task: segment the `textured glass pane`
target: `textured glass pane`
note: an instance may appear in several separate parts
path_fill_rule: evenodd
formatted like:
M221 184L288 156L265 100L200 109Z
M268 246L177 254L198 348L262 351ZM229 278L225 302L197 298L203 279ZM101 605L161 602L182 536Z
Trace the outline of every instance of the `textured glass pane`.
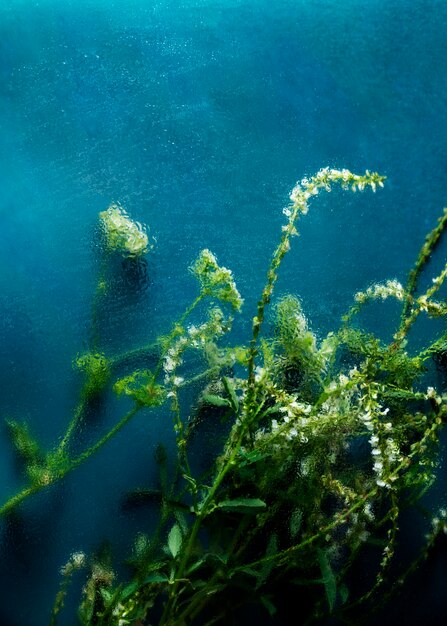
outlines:
M164 445L171 477L176 450L172 415L168 404L142 409L87 460L79 456L102 439L135 406L131 390L142 385L155 405L158 389L146 372L117 398L111 384L138 369L158 373L157 384L165 385L157 337L166 335L200 291L189 268L203 248L213 251L220 265L231 269L244 302L242 314L236 313L231 338L221 345L248 344L267 270L287 217L282 213L295 182L326 167L363 174L366 169L387 176L384 189L347 192L337 186L310 199L309 215L302 216L274 288L272 305L288 293L297 294L318 346L353 304L353 295L389 278L405 284L426 234L433 228L446 203L447 87L447 4L439 0L216 0L42 1L0 1L0 380L0 416L21 441L21 460L14 451L7 425L0 431L0 573L2 626L46 626L61 582L60 568L76 553L111 555L115 581L130 579L129 559L137 536L153 536L160 513L159 444ZM436 556L389 610L390 623L442 623L446 565ZM221 383L204 391L215 410L214 421L201 423L192 442L191 469L198 477L219 454L230 425L220 420L235 399ZM342 545L319 551L309 575L321 591L323 624L329 612L346 601L346 588L333 585L345 562ZM290 590L276 589L248 608L235 606L233 613L221 617L229 624L288 624L287 611L292 605L297 625L301 609L290 602ZM148 232L147 253L113 250L98 216L114 203L144 229L128 233L134 247L136 233ZM431 521L412 510L402 517L398 562L391 574L397 578L422 546ZM362 327L390 344L399 321L400 304L378 298L362 313ZM89 570L76 572L57 623L73 626ZM429 319L421 313L411 348L413 354L445 331L444 318ZM221 504L223 519L261 514L259 495L247 489L236 504ZM181 390L182 411L197 418L205 378ZM420 295L445 266L445 242L441 241L421 279ZM356 442L344 459L348 474L371 462L370 446ZM182 550L181 516L162 530L173 561ZM442 470L435 487L421 502L432 514L446 502ZM197 351L186 359L177 376L191 378L210 365ZM433 363L420 388L445 392L445 371ZM375 547L360 561L362 569L374 571L381 553ZM300 533L300 507L288 511L291 533ZM274 336L274 307L266 306L265 336ZM201 626L220 616L215 608L190 623ZM199 327L207 308L202 303L187 322ZM153 617L133 619L133 626L159 623L158 604ZM96 366L93 388L85 385L85 369ZM266 544L269 554L282 550L276 537ZM238 364L224 375L236 376L244 367ZM103 623L118 624L118 616L108 615ZM248 573L248 589L258 588ZM64 436L73 419L72 437ZM436 296L442 305L445 287Z

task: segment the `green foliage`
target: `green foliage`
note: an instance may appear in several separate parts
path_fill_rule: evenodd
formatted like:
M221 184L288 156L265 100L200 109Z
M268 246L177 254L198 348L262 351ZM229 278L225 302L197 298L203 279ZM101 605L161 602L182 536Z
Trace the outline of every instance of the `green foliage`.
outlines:
M224 267L219 266L215 257L208 249L203 249L199 256L191 268L192 272L200 282L202 292L215 298L223 302L229 303L236 311L240 311L243 301L236 287L231 271Z
M41 463L43 459L43 454L41 449L35 438L30 433L28 424L18 422L13 420L9 420L6 422L12 442L17 453L26 465L37 465Z
M76 367L84 373L86 377L83 392L87 398L91 398L100 394L108 384L110 377L110 367L104 355L105 354L88 352L77 357L75 363Z
M17 454L24 466L25 470L30 482L34 486L45 486L50 484L53 479L52 467L54 460L51 454L45 453L36 440L30 432L28 424L24 423L20 423L13 420L8 420L7 425L11 439Z
M118 203L113 203L107 210L100 213L99 215L105 238L106 246L109 251L115 251L119 252L125 256L136 258L140 257L146 253L150 247L146 229L141 225L129 218L122 206Z
M230 270L219 266L212 252L203 249L191 270L200 283L200 293L188 309L157 342L157 360L152 369L131 369L135 351L107 358L96 348L77 358L76 364L87 375L80 403L59 446L44 455L25 425L9 422L14 444L27 468L30 484L0 508L0 515L10 511L31 494L66 475L103 446L142 409L162 407L171 416L176 445L175 459L160 445L155 454L160 474L157 488L136 490L129 498L157 508L158 524L137 535L129 563L134 574L124 583L117 582L108 558L95 559L83 588L78 618L83 626L154 624L158 626L192 626L204 623L224 624L236 620L240 606L257 603L270 615L283 612L282 597L297 597L300 623L312 624L332 613L346 623L354 623L359 611L371 610L389 578L399 541L399 517L404 508L416 502L435 480L438 463L439 439L447 417L447 394L427 384L431 359L445 360L446 334L420 351L409 351L409 333L420 315L445 317L447 307L433 298L447 277L447 266L417 298L417 278L447 225L445 215L427 238L405 289L394 279L357 293L341 324L319 342L295 295L285 295L274 303L270 335L264 332L265 311L274 294L279 268L312 198L338 184L345 190L360 191L382 187L385 179L376 173L354 174L346 170L324 169L294 186L279 242L273 254L255 316L251 319L251 335L243 345L222 344L233 320L215 302L229 305L231 315L241 309L242 301ZM86 400L104 393L115 370L122 376L112 385L117 394L131 397L135 406L106 434L75 458L64 448L83 415ZM137 258L147 247L146 230L130 220L117 205L100 215L109 248ZM362 328L362 308L372 301L380 302L392 296L402 307L401 319L390 344ZM447 512L441 511L434 519L421 559L447 529ZM72 567L66 566L51 618L53 626L63 604ZM364 588L353 594L350 584L361 569ZM197 470L197 450L207 442L204 466ZM203 323L189 324L189 316L206 310ZM415 570L414 562L403 574L404 578ZM376 553L371 561L364 545ZM147 357L147 345L136 354Z
M321 569L322 579L325 589L329 610L332 614L334 608L337 595L337 580L330 563L328 552L321 549L317 551L318 555L318 561Z
M137 371L130 375L116 381L113 387L118 396L124 394L133 398L135 402L139 405L147 407L153 407L161 405L164 401L166 397L166 392L163 386L156 382L156 376L148 370Z
M327 362L323 352L318 349L315 335L309 330L307 321L304 315L298 298L292 295L286 295L275 304L275 336L277 344L275 348L278 356L282 357L278 362L278 369L283 378L283 384L289 388L299 390L302 397L310 400L321 384Z

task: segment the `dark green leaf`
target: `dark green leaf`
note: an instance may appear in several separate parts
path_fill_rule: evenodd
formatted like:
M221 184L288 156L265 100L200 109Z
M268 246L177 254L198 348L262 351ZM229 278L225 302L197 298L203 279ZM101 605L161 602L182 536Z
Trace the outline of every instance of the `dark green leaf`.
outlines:
M349 596L349 590L347 586L344 583L340 585L338 590L339 592L342 605L344 605L346 602Z
M290 532L292 537L295 538L299 531L301 527L303 514L301 510L300 509L296 509L292 512L290 520Z
M242 498L238 499L232 500L227 500L220 502L217 506L221 509L228 512L255 513L260 510L264 509L266 507L266 503L260 499L254 498Z
M151 574L144 579L143 583L146 584L157 583L166 582L169 580L167 576L162 573L156 572L152 574Z
M322 550L318 550L318 558L322 574L322 581L325 587L326 595L330 612L333 610L335 603L336 599L337 589L336 578L331 567L330 562L328 556L326 552Z
M239 409L239 401L237 397L236 392L234 387L227 377L223 377L223 382L225 389L227 392L230 398L232 409L237 413Z
M18 454L26 464L40 465L43 459L43 455L39 445L33 436L32 436L26 423L21 423L11 420L6 422L14 446Z
M123 589L120 595L121 600L124 600L136 592L140 585L136 582L132 582Z
M274 559L272 558L264 562L262 566L259 574L259 578L257 583L256 588L258 588L266 582L273 568L274 564ZM274 532L270 537L267 547L265 557L273 557L277 553L278 549L278 541L277 536Z
M276 614L277 610L275 606L269 598L265 596L261 596L261 601L267 610L270 616L272 617Z
M203 396L203 401L208 404L220 407L226 406L231 408L231 404L229 400L212 394L208 394Z
M240 463L240 468L250 464L255 463L266 458L272 454L270 452L266 453L262 453L261 451L257 450L253 450L247 453L241 450L240 454L245 460Z

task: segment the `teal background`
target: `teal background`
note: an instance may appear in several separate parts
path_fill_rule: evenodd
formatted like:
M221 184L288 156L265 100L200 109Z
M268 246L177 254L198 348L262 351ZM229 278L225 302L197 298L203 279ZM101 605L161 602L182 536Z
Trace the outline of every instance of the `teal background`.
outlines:
M296 180L325 166L376 170L388 177L384 191L351 195L337 191L315 199L285 262L276 293L297 292L319 337L335 326L356 291L385 278L404 280L427 231L431 229L446 202L447 134L447 3L441 0L311 0L55 1L0 1L0 416L27 420L47 447L62 435L80 387L80 378L72 367L73 357L88 346L92 299L99 270L97 215L113 201L120 201L133 217L147 224L158 242L141 276L116 267L115 293L101 313L101 347L109 355L165 332L196 293L187 269L202 247L210 248L224 266L231 267L245 300L245 321L236 322L236 335L244 340L283 219L281 211ZM119 559L128 553L133 535L153 524L153 514L144 509L130 514L119 506L125 491L154 481L153 451L159 441L170 441L170 423L163 414L139 416L105 448L57 486L27 501L16 520L0 523L1 626L45 626L59 581L58 570L74 550L92 551L107 537ZM442 613L442 574L435 567L396 610L407 611L405 624L423 624L430 606L432 623ZM23 484L5 432L0 431L0 497L3 502ZM113 424L125 407L108 401L80 438L88 443ZM367 321L382 334L390 331L382 314L376 308ZM73 625L76 596L68 602L61 624ZM433 261L433 272L445 263L445 246Z

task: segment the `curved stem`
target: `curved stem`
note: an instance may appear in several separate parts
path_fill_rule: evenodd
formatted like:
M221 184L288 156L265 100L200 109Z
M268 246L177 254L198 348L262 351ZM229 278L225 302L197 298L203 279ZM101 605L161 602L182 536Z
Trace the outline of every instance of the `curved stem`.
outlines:
M171 593L167 602L159 625L170 624L170 615L175 605L177 598L177 592L180 580L182 578L192 550L203 520L206 516L210 506L213 502L216 493L228 472L234 463L244 436L248 427L247 421L242 424L239 435L229 456L226 462L218 474L214 482L201 506L191 530L187 543L183 551L181 559L175 575L176 580L172 587Z
M68 462L65 468L58 471L47 484L38 484L27 487L5 502L0 508L0 517L12 510L28 497L59 480L86 460L95 453L129 422L136 413L144 407L138 404L130 411L107 433L97 442L74 459ZM63 452L69 441L85 409L85 398L82 398L79 403L75 411L60 445L56 452ZM204 294L202 292L186 310L181 317L177 325L181 325L203 298ZM137 351L132 351L132 353L126 353L112 360L112 364L116 366ZM157 364L156 373L160 372L163 362L163 356L161 356ZM168 341L175 337L176 331L176 326L169 335ZM139 353L152 349L152 345L138 350Z
M67 445L73 434L85 410L86 406L86 401L84 397L82 397L76 408L66 431L58 447L57 452L62 453Z
M424 266L429 260L432 253L436 248L443 233L447 225L447 208L444 208L443 215L438 218L438 224L426 237L423 245L419 253L414 266L409 274L406 289L407 297L405 300L401 316L401 326L410 312L411 307L412 297L416 289L419 276Z
M0 508L0 517L8 513L14 509L27 498L60 480L86 460L96 452L120 430L128 423L131 419L142 407L137 404L133 409L126 414L112 429L97 442L74 459L68 462L67 466L58 471L45 483L38 483L25 488L5 502Z
M8 500L0 508L0 517L8 513L18 506L22 502L28 497L33 494L36 493L46 487L48 485L41 484L33 485L24 489Z
M74 459L70 461L67 469L62 471L61 477L66 475L70 471L78 466L95 453L129 422L135 414L139 412L143 407L140 405L135 405L112 429L97 442Z
M97 352L100 340L99 327L99 313L100 301L107 289L105 277L108 258L108 254L102 256L100 266L98 279L92 305L92 319L91 330L92 334L91 341L92 346L91 348L93 352Z

